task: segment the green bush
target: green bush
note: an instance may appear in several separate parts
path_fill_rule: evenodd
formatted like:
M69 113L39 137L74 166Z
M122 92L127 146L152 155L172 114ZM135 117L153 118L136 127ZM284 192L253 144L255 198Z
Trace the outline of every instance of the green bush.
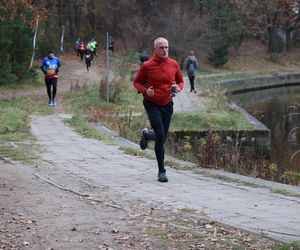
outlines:
M270 39L271 39L271 40L269 48L269 53L282 53L284 51L285 45L283 40L280 36L275 33L274 33Z
M228 46L224 45L221 46L216 48L215 48L212 53L209 57L208 59L211 64L216 67L220 67L224 65L228 60L229 59L229 55Z

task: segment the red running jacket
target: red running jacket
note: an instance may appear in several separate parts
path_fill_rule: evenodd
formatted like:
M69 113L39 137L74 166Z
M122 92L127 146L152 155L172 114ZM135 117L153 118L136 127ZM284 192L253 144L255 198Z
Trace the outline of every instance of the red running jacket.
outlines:
M144 95L144 98L150 101L155 104L160 105L166 105L172 101L172 96L170 96L171 89L171 85L176 83L182 91L184 83L181 71L177 61L169 57L163 59L159 58L155 53L152 58L142 64L136 77L134 81L134 85L136 89ZM150 97L146 94L146 89L151 86L153 86L154 92L154 96Z
M86 45L84 43L80 43L82 44L79 44L78 49L84 51L86 50Z

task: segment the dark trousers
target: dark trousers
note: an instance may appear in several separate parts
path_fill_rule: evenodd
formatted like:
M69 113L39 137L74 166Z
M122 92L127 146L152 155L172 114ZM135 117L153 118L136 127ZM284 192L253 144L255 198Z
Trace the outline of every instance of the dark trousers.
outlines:
M191 92L195 90L194 85L195 75L188 75L189 81L190 81L190 85L191 89L190 90Z
M149 101L144 99L143 104L146 111L152 128L154 132L150 132L148 136L150 136L145 140L151 140L155 141L155 152L159 170L159 172L165 172L164 163L165 150L164 146L167 136L172 116L173 112L173 102L163 106L158 105L154 104Z
M94 51L90 50L88 50L88 51L91 56L91 62L93 60L94 56Z
M79 50L79 52L81 60L82 61L84 57L85 51L83 50Z
M89 70L89 69L91 66L91 59L90 58L86 58L85 61L88 72Z
M47 87L47 92L49 99L50 100L55 99L56 94L57 90L57 78L52 78L50 79L45 79L46 89Z

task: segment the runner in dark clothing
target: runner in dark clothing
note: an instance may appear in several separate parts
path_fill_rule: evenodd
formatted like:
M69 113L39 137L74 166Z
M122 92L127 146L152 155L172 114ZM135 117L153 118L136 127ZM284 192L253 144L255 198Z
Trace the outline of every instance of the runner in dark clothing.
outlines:
M85 57L85 61L87 69L88 72L89 70L89 69L91 66L92 56L90 52L88 51L87 50Z
M188 79L189 77L190 87L191 87L190 92L192 92L196 93L195 86L194 87L195 76L195 72L198 67L198 61L194 55L194 51L192 50L189 51L189 55L186 59L185 67L187 71Z

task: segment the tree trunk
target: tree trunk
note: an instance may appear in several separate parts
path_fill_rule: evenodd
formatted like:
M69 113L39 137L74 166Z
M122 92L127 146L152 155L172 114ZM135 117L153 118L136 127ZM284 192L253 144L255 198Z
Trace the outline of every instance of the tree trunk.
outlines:
M273 42L273 27L271 19L269 15L267 15L267 26L268 42L268 52L272 52Z
M288 52L290 51L292 46L291 43L291 32L290 30L286 30L286 35L285 33L286 39L285 47L287 52Z

